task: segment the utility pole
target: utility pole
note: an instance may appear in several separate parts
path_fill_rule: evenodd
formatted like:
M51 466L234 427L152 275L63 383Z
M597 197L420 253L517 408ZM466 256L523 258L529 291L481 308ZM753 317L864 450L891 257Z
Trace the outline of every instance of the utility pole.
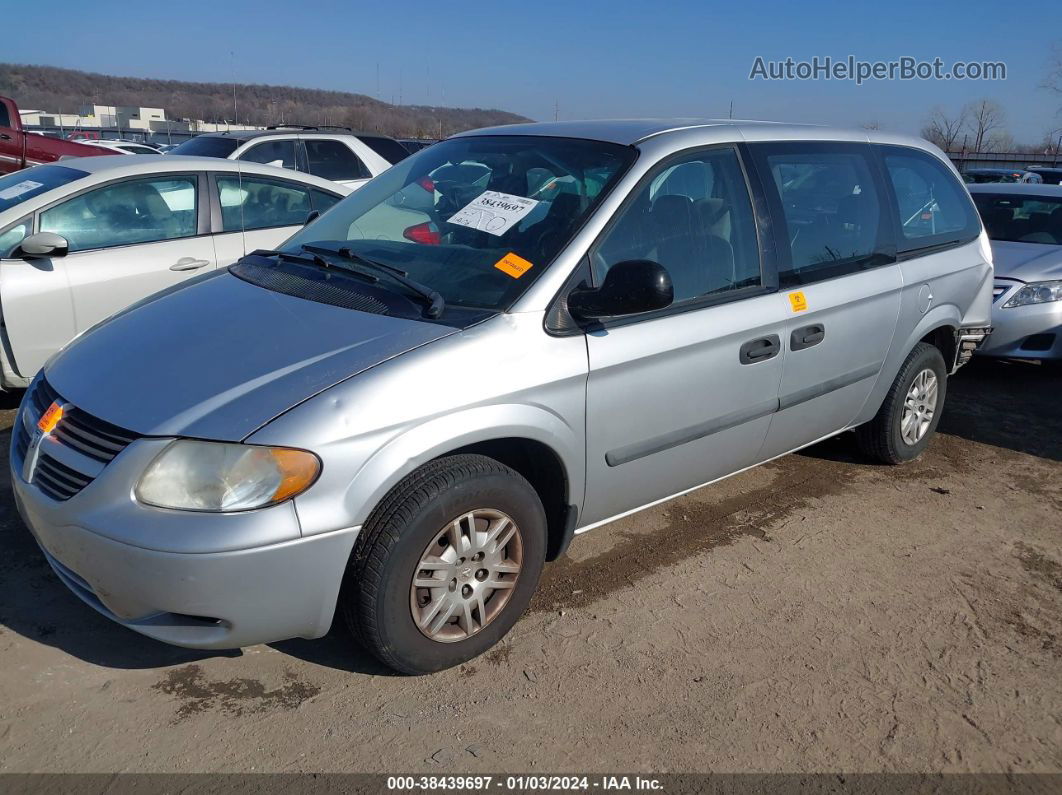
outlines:
M730 100L729 110L729 114L728 118L733 120L733 99Z
M555 122L559 120L559 100L555 99L554 118Z

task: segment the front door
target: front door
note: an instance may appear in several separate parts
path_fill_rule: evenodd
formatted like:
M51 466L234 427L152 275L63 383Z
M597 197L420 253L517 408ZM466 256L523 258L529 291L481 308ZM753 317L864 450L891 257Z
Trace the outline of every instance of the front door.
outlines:
M3 262L4 319L18 372L27 378L35 374L54 351L99 321L141 299L214 267L215 257L211 237L198 235L198 185L196 175L166 174L120 181L91 189L40 211L37 230L54 232L68 239L69 253L64 257L7 260Z
M672 277L676 296L672 307L650 315L604 325L587 333L589 368L587 392L587 492L580 523L584 527L676 494L756 463L775 408L784 358L782 342L786 318L763 275L758 239L744 173L735 148L715 147L667 161L643 181L590 256L597 284L610 266L624 260L651 259L663 264Z

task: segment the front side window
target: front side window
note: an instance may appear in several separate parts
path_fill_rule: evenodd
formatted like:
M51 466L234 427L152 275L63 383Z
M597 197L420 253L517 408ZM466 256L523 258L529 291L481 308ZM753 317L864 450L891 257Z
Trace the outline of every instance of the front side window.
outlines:
M197 179L193 176L167 176L129 180L94 189L48 209L40 213L40 230L60 234L68 240L70 252L159 241L194 236L197 231Z
M369 179L371 175L368 169L351 149L341 142L333 140L308 138L304 140L308 173L333 181L363 179Z
M343 199L343 197L317 189L311 189L310 191L313 209L322 214Z
M0 102L0 127L4 127L11 128L11 123L9 113L6 105Z
M353 254L398 267L413 279L441 293L448 305L501 311L514 301L554 260L636 156L634 148L598 141L537 136L472 136L449 139L405 159L351 194L316 222L295 234L282 248L299 253L301 245L315 243L350 249Z
M752 207L742 170L734 150L727 148L706 151L684 157L680 162L667 165L638 190L603 237L591 257L596 283L600 284L609 268L622 261L638 259L654 260L665 267L672 279L675 303L761 285L759 251Z
M994 240L1044 244L1049 245L1062 245L1062 198L1054 196L1041 196L1001 193L985 193L977 192L973 197L990 239Z
M239 160L295 170L296 166L296 139L266 141L255 145L239 156Z
M308 189L288 182L248 176L231 175L216 177L222 213L223 231L228 232L301 225L305 222L312 208Z
M0 258L9 258L14 251L24 238L30 234L32 222L32 217L26 217L16 222L0 232Z
M753 146L767 179L776 192L790 256L788 263L782 262L779 268L779 282L783 286L809 283L877 266L894 259L883 253L879 237L883 229L883 209L873 174L868 147L842 144L792 143Z
M908 148L890 146L882 147L885 166L895 197L901 233L901 252L924 247L971 240L979 234L977 219L966 190L944 164L929 154Z

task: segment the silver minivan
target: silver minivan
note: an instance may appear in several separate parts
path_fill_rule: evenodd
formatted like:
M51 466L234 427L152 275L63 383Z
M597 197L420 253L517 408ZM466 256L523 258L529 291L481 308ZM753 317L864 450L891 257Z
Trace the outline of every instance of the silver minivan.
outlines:
M223 648L326 634L338 609L362 644L389 666L406 673L432 672L468 660L499 641L528 606L545 561L558 557L578 534L851 428L865 453L888 464L912 460L925 449L940 418L948 377L988 335L993 285L991 253L972 201L946 157L922 140L883 133L747 122L680 120L528 124L464 133L423 150L370 182L281 245L131 307L82 336L50 360L25 395L15 426L10 457L17 505L58 576L88 605L137 632L184 647Z

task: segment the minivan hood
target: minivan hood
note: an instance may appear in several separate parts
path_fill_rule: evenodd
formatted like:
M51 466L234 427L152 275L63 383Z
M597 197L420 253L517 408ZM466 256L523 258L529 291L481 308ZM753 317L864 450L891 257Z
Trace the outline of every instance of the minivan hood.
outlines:
M1027 282L1062 279L1062 246L1008 241L992 241L991 245L993 254L995 276L1022 280Z
M455 332L453 327L356 311L277 293L225 273L186 285L118 315L76 340L45 367L45 378L65 400L99 418L144 435L183 436L230 441L242 439L284 411L327 388L384 361Z

